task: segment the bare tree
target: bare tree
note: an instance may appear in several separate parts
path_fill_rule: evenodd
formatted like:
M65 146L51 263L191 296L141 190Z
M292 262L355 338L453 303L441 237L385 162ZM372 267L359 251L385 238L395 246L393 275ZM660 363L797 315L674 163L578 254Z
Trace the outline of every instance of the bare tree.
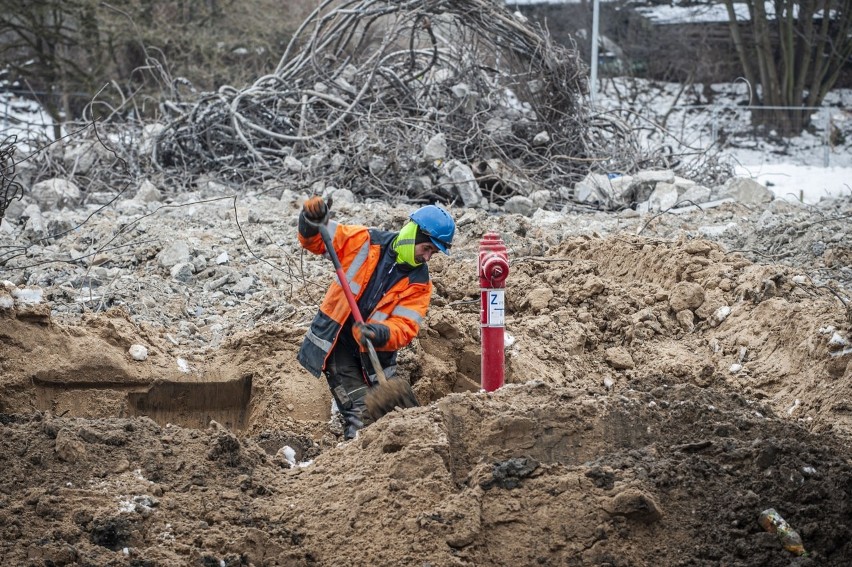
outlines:
M57 137L62 116L70 116L73 110L71 98L76 91L93 92L95 78L100 74L105 58L105 52L100 46L100 34L96 14L96 0L43 0L27 3L10 0L0 0L0 49L12 79L23 82L41 102L54 121Z
M110 83L127 93L146 87L148 93L157 99L161 85L142 70L149 67L149 54L153 53L161 65L168 63L170 73L201 89L227 82L238 84L265 72L277 62L277 55L289 40L294 26L308 9L299 1L260 0L128 0L121 2L94 0L0 0L0 52L9 81L19 83L19 90L38 98L56 123L57 132L62 121L79 118L84 108L90 108L92 97ZM101 95L111 104L125 97L121 93L112 92Z
M750 104L765 107L765 111L752 113L755 124L772 124L782 135L796 135L809 123L810 112L802 107L818 107L836 82L844 66L852 55L852 0L774 0L768 3L762 0L724 1L728 13L731 33L745 77L753 87ZM776 107L797 107L792 109L780 109Z

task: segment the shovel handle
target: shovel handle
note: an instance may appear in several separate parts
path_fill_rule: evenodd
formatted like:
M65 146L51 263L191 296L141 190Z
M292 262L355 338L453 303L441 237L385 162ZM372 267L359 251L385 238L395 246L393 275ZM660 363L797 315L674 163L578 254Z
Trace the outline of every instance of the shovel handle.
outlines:
M325 223L316 225L318 229L328 254L334 266L339 283L342 288L355 321L362 324L364 321L357 304L356 300L346 279L343 269L333 245L332 240ZM386 383L387 379L380 363L374 346L370 340L365 338L370 359L380 384Z

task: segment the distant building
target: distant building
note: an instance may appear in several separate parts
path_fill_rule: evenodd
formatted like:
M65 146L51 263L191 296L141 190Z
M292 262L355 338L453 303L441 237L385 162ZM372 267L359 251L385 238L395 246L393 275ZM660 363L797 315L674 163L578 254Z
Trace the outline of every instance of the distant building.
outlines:
M660 5L650 1L643 5L607 0L600 0L600 76L626 74L653 79L678 82L689 81L708 83L733 81L743 74L731 36L727 12L723 4L697 4L689 6ZM507 0L506 5L547 28L554 41L569 45L574 41L586 60L590 62L590 33L592 21L593 0ZM747 43L753 35L744 4L738 4L741 34ZM852 60L835 87L852 88ZM777 28L770 26L772 34L777 34Z

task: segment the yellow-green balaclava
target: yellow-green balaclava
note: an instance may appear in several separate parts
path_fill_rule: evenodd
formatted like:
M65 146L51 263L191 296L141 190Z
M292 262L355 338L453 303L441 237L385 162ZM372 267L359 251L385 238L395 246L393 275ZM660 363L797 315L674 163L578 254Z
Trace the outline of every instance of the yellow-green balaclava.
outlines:
M416 267L420 265L415 259L415 248L418 226L414 221L409 221L403 226L393 244L393 248L397 254L397 263Z

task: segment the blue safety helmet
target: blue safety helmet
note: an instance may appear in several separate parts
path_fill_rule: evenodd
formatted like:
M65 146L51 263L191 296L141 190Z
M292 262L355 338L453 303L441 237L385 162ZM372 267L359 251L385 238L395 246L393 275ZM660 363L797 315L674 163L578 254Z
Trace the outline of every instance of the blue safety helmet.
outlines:
M452 241L455 231L455 223L450 214L445 210L435 205L427 205L412 213L409 218L419 226L421 232L425 234L438 249L445 254L449 255L449 250L452 245Z

